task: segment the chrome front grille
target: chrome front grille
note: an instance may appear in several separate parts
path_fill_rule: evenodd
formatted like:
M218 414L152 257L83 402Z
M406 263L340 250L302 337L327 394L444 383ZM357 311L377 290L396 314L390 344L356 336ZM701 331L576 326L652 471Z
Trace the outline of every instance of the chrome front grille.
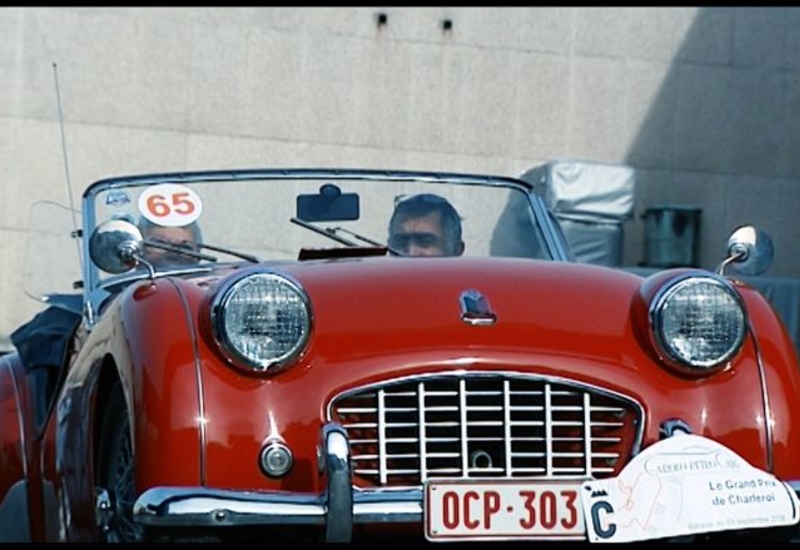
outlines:
M630 401L594 388L586 388L539 378L472 373L427 377L365 388L339 397L332 403L332 417L348 431L354 474L363 484L375 486L396 486L417 485L430 478L555 477L606 477L614 474L624 461L630 457L638 439L639 408Z

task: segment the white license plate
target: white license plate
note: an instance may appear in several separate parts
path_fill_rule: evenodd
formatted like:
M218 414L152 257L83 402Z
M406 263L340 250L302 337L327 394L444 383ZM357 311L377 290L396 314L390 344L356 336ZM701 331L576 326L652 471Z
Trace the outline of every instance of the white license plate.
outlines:
M426 483L424 494L424 517L426 538L431 541L453 540L528 539L545 538L557 539L584 538L586 533L580 496L582 481L497 480L484 482L472 480L431 480Z

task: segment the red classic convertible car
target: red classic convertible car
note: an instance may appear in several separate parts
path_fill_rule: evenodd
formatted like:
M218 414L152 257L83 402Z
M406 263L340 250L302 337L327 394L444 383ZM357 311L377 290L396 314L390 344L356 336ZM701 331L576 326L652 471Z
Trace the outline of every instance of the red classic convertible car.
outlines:
M79 210L43 203L47 227L33 224L28 259L48 263L26 273L27 291L49 304L39 322L15 333L17 351L0 356L0 541L288 540L347 541L390 536L428 541L557 539L602 542L650 540L709 540L728 537L792 538L797 527L800 480L800 372L791 339L769 302L735 275L753 274L771 262L770 238L751 225L736 229L716 269L672 268L647 276L574 261L556 218L530 184L514 178L464 174L344 169L264 169L142 175L101 180L87 187Z

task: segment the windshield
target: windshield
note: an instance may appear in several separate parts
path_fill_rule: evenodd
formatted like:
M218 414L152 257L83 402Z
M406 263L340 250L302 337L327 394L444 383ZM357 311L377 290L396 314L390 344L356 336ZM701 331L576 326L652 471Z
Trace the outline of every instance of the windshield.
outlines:
M311 172L286 170L280 171L181 174L104 180L90 187L84 198L85 234L90 236L96 225L109 220L126 220L148 230L155 225L185 229L170 239L152 232L145 242L157 247L167 244L195 254L190 263L196 266L229 262L298 260L301 250L359 247L389 247L388 254L400 254L411 245L433 247L432 237L423 231L399 234L390 242L389 223L395 207L411 197L422 194L448 203L458 212L464 256L513 256L551 259L531 207L527 187L503 178L430 176L424 177L399 176L375 172L364 177L352 171ZM94 271L92 283L100 286L115 275L98 270L90 264L87 268ZM181 250L160 250L161 254L181 255ZM192 249L192 239L200 237L202 246Z

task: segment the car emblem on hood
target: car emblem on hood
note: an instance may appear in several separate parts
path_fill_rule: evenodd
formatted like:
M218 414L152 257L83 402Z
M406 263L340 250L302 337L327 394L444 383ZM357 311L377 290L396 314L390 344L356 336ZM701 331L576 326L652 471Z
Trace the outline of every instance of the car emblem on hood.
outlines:
M472 325L492 325L496 322L497 318L496 314L492 312L488 301L486 297L476 290L471 289L463 292L460 297L460 301L462 312L461 318L465 322Z

